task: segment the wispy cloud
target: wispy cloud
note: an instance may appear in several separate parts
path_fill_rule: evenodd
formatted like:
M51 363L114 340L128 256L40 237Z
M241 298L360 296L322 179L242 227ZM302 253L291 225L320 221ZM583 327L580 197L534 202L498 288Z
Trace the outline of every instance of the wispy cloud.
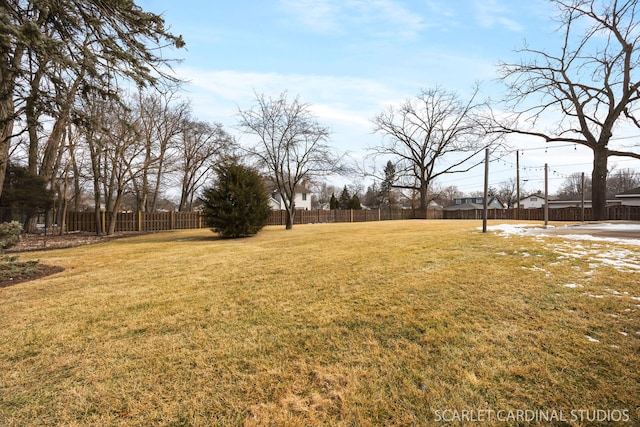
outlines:
M320 122L329 127L334 133L333 138L336 145L358 149L371 144L372 137L370 120L390 103L395 102L405 96L382 83L363 78L314 75L268 73L254 73L231 71L207 71L184 67L176 70L182 78L188 80L187 95L191 100L195 115L204 119L222 123L227 128L232 129L237 122L238 109L250 108L255 102L255 93L275 97L286 90L291 98L299 96L301 102L310 104L311 109Z
M493 28L497 26L501 26L511 31L519 32L524 30L524 26L518 22L508 17L509 8L502 4L502 0L473 0L474 9L476 13L475 17L477 21L482 27L489 28Z
M302 25L315 32L323 34L345 34L364 33L370 35L377 34L383 36L391 33L403 37L415 37L425 26L423 18L418 14L411 11L395 0L280 0L281 7L290 14Z

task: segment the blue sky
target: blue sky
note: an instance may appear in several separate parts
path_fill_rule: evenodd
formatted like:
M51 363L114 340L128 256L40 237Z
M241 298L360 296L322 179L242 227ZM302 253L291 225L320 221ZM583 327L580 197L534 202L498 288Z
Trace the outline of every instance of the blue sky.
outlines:
M207 0L139 0L138 4L146 10L162 14L171 31L184 37L188 49L167 54L184 60L174 68L177 74L190 82L185 88L184 97L191 99L194 115L199 119L219 122L242 142L250 138L235 130L237 110L252 107L255 92L275 96L284 91L310 105L319 122L332 130L331 145L350 153L356 159L363 159L369 147L380 144L381 136L372 133L371 119L390 105L414 96L422 89L438 86L467 96L475 82L480 82L485 96L499 99L501 87L495 80L497 62L518 60L515 48L522 47L525 41L533 47L554 49L560 45L550 4L544 0L262 0L215 1ZM592 154L584 147L547 147L541 140L521 138L510 141L514 146L527 149L521 157L521 172L526 192L544 188L542 165L549 162L552 191L572 172L591 172ZM462 192L481 191L483 170L478 168L463 176L442 178L440 185L457 185ZM515 154L491 165L491 185L497 185L515 175ZM611 163L640 170L640 163L617 159ZM357 184L358 178L346 180Z

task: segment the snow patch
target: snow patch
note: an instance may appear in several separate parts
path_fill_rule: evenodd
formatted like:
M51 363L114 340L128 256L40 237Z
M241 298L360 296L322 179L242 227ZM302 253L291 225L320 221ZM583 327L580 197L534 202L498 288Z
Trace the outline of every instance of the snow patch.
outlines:
M584 285L573 283L568 283L570 284L565 284L562 286L569 288L582 288L583 286Z
M600 341L588 335L586 335L586 337L589 342L597 343L601 342Z
M604 265L612 267L623 272L640 272L640 251L627 248L612 247L611 243L616 243L636 246L640 245L640 239L632 239L601 237L597 237L588 233L582 234L544 234L550 227L544 229L538 224L500 224L487 227L488 230L499 232L506 236L513 235L526 235L541 238L553 237L563 239L564 241L555 240L548 243L546 247L558 254L557 260L572 259L584 259L589 260L589 268L592 270ZM640 223L599 223L597 224L586 224L575 226L568 226L558 227L557 230L573 228L577 230L610 231L622 232L629 231L640 231ZM524 257L531 257L530 253L524 251L520 254ZM590 242L586 246L577 241ZM587 274L593 274L590 270Z

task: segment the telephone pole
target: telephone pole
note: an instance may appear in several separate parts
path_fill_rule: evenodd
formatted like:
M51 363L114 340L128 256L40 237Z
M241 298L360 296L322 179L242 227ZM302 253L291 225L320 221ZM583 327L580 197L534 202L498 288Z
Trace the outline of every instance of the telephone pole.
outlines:
M485 165L484 188L484 192L483 215L483 233L487 233L487 227L488 205L488 191L489 169L489 150L490 149L486 148L485 153Z
M545 191L545 195L544 216L544 224L545 228L547 227L548 223L549 214L549 210L548 185L548 164L545 163L544 171Z
M520 173L519 154L519 150L517 150L516 153L516 193L517 191L516 198L516 220L520 220L520 214L519 216L520 210L520 204L519 202L521 198L520 189Z

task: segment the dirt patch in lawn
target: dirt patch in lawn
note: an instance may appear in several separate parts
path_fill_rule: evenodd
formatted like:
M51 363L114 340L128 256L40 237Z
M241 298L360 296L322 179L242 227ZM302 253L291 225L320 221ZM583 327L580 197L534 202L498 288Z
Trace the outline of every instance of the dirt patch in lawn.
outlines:
M19 243L5 251L8 254L5 260L0 261L0 288L1 288L48 276L60 272L64 271L64 267L35 263L31 263L19 262L18 253L69 248L99 243L119 238L137 235L142 233L123 233L106 236L101 236L91 233L70 233L61 235L50 235L30 234L24 235Z
M39 263L31 266L20 267L8 269L0 268L0 288L6 287L32 280L34 280L64 271L64 268L57 266L53 266Z
M95 234L85 233L71 233L60 235L51 235L29 234L23 236L20 242L6 251L8 253L49 250L68 248L98 243L110 240L124 235L99 236Z

